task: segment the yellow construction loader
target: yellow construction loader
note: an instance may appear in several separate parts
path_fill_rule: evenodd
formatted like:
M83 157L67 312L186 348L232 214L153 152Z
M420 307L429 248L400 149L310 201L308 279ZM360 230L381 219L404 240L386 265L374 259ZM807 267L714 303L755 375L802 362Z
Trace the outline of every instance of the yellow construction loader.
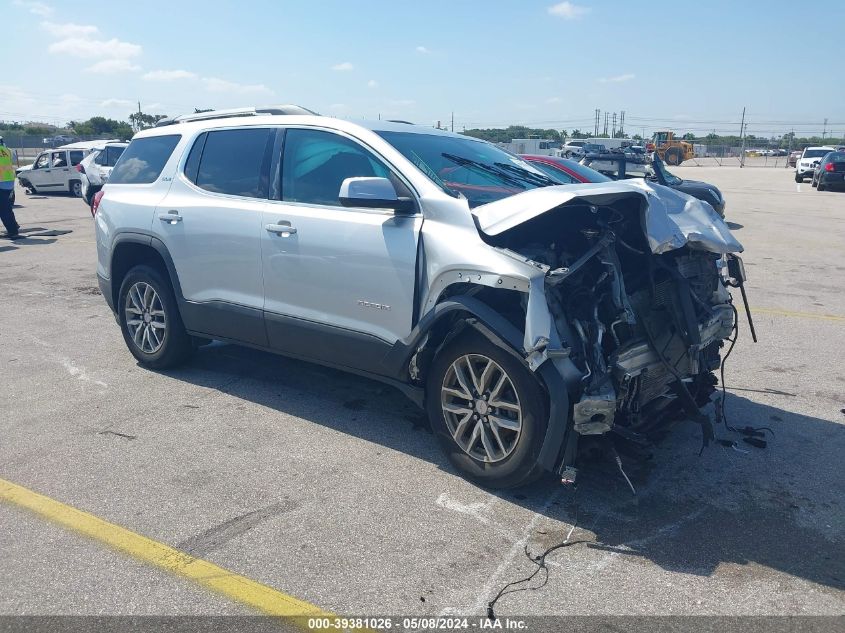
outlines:
M654 151L667 165L680 165L683 161L691 159L695 156L692 144L684 141L675 140L673 131L660 131L655 133L651 143L647 144L647 151Z

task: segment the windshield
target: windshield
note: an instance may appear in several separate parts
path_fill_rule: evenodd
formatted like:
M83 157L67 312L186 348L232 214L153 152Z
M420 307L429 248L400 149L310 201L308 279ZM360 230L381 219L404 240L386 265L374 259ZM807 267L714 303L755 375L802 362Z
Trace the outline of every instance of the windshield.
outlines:
M452 196L463 195L471 208L501 199L530 189L560 184L524 161L490 144L467 137L466 138L428 134L386 131L376 131L379 135L392 145L442 189Z
M659 180L662 175L662 179L667 186L677 186L681 184L682 180L668 171L661 160L657 159L652 162L652 167Z
M826 149L808 149L804 151L803 158L819 158L824 156L834 150Z

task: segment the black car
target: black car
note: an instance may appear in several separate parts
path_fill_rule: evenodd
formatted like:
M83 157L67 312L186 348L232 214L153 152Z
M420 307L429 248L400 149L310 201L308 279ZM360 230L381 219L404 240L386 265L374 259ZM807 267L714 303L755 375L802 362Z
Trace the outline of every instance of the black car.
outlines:
M830 187L841 187L845 186L845 152L839 151L827 153L821 160L813 173L812 186L816 187L818 191L822 191Z
M614 153L588 154L579 162L615 180L631 178L644 178L662 185L672 188L709 203L717 212L720 216L724 217L725 201L720 191L716 186L706 182L682 179L676 176L667 170L662 160L655 154L651 160L644 156Z

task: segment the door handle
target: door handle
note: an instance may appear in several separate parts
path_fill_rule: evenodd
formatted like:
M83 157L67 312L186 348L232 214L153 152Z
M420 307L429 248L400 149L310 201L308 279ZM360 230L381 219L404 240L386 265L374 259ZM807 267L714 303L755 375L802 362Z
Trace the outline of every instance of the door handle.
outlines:
M177 210L171 210L167 212L169 213L159 215L159 219L170 224L174 224L183 220L182 216L181 216Z
M290 222L286 221L280 221L276 224L269 224L265 225L265 229L269 232L274 233L283 237L289 237L297 233L297 229L291 226Z

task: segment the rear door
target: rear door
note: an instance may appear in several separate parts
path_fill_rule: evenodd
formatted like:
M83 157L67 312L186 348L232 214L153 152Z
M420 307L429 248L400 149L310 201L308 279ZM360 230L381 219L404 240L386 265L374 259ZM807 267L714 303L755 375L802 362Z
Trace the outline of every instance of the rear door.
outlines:
M260 244L262 215L267 207L270 157L276 131L269 127L242 128L204 131L193 143L182 168L178 170L168 193L157 209L152 229L165 244L177 271L183 296L188 302L183 315L187 328L213 336L262 345L266 344L262 311L264 300Z
M389 177L402 195L412 195L407 186L374 152L352 138L330 131L311 128L288 128L283 141L280 190L272 193L278 200L270 202L262 220L262 257L265 291L265 316L270 345L294 355L377 372L380 355L398 339L407 335L412 329L418 239L422 215L398 216L393 211L342 207L338 198L342 181L352 176ZM288 233L279 228L290 227Z

